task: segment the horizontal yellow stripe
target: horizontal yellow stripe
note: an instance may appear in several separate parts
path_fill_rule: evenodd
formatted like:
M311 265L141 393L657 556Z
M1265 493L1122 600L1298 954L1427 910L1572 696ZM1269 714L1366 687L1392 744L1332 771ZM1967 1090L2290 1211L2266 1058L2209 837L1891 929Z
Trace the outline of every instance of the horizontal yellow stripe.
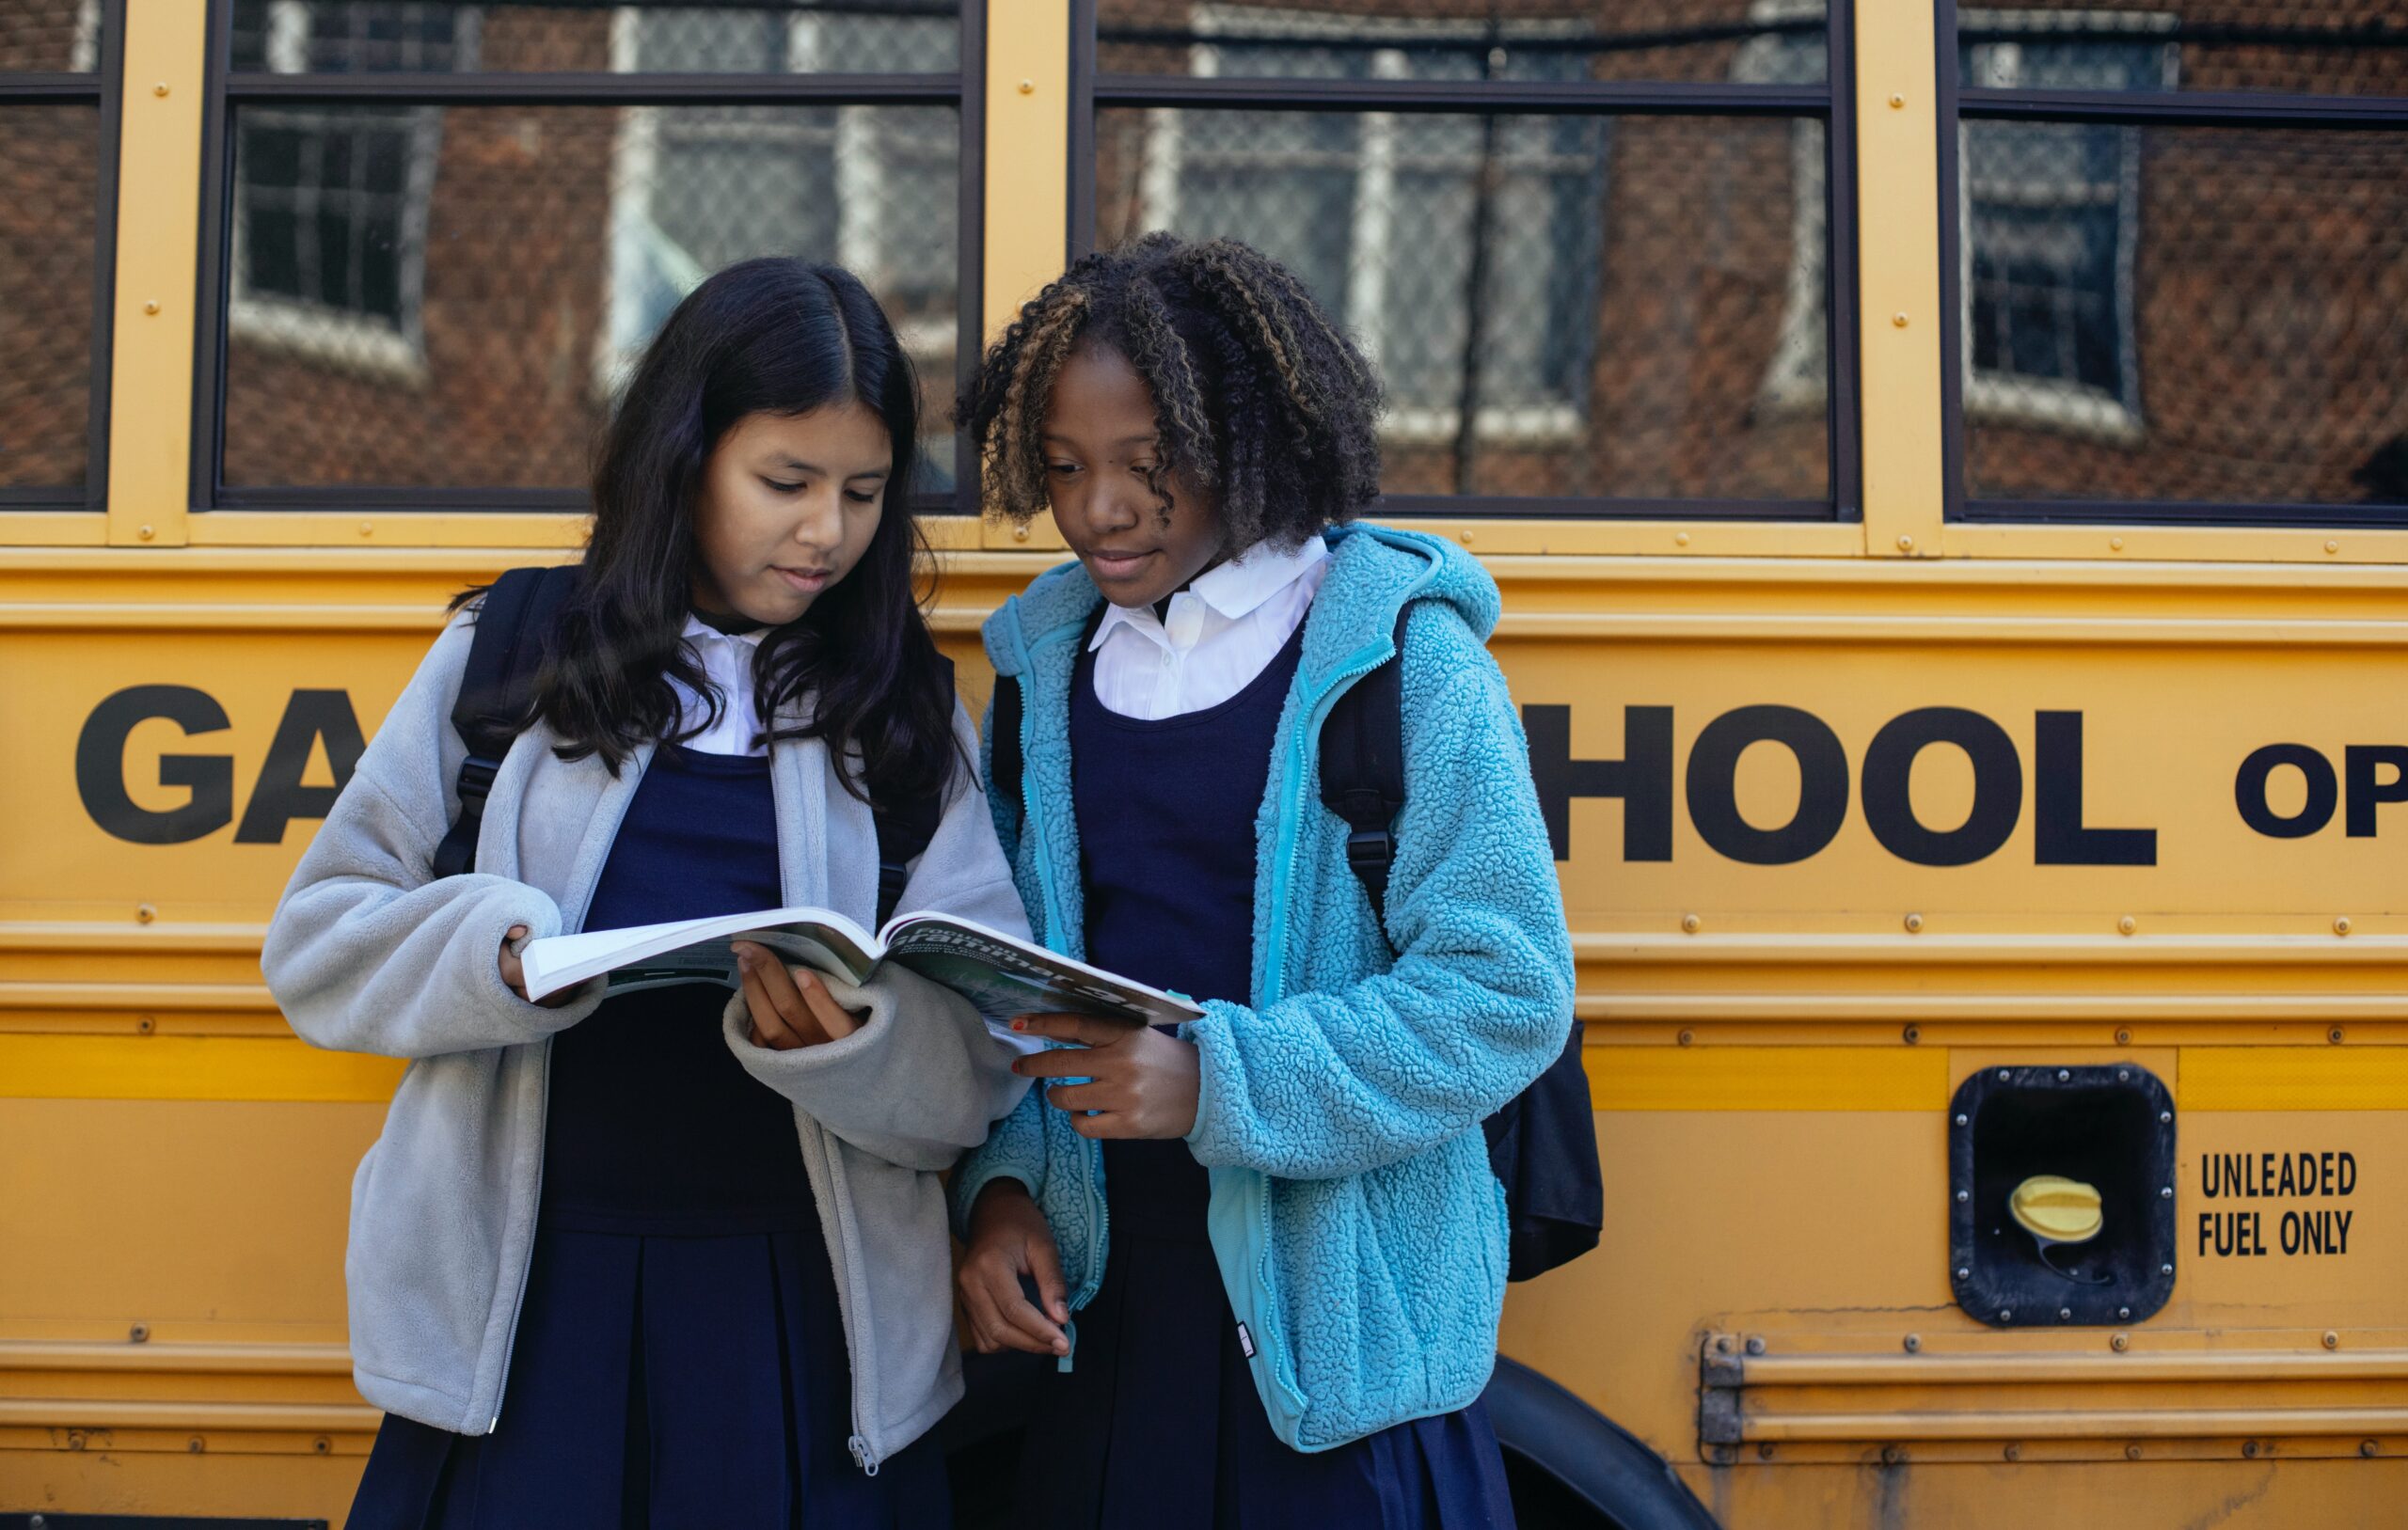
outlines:
M405 1065L399 1060L315 1049L292 1038L0 1034L0 1097L177 1100L380 1102L389 1099Z
M2181 1109L2213 1111L2408 1111L2408 1047L2184 1048L2179 1056L2177 1099Z
M1945 1108L1949 1096L1946 1052L1897 1048L1588 1048L1584 1056L1593 1107L1600 1111L1713 1111L1936 1112Z

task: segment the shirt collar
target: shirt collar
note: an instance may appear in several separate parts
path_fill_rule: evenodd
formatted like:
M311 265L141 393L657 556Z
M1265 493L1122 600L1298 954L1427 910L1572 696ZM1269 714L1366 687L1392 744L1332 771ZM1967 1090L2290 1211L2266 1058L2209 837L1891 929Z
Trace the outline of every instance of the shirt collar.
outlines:
M689 611L682 637L689 639L715 639L724 642L739 642L757 647L769 632L768 627L756 627L747 632L737 634L723 633L703 622L697 615Z
M1329 557L1326 542L1316 534L1291 549L1281 549L1267 541L1257 543L1236 557L1197 576L1186 590L1228 621L1243 619ZM1161 623L1152 607L1125 608L1109 603L1088 648L1099 649L1117 626L1127 624L1150 634L1161 633Z

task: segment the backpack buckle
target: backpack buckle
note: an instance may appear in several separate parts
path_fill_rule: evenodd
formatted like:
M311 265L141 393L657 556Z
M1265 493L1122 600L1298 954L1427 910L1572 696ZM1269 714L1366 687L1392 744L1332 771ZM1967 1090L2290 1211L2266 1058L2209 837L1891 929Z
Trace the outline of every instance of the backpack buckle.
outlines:
M465 804L471 800L482 804L487 797L500 766L500 761L470 754L462 764L457 781L457 794Z
M1393 837L1389 829L1357 829L1350 832L1346 844L1348 866L1359 876L1379 875L1383 880L1393 860Z

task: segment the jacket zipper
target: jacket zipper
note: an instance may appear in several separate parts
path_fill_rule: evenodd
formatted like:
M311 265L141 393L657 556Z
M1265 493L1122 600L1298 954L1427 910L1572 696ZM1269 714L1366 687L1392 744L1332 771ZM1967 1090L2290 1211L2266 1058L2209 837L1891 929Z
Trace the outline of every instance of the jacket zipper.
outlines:
M1045 904L1048 947L1058 951L1064 926L1046 823L1029 765L1036 711L1024 694L1021 718L1022 788L1023 815L1037 840L1039 888ZM1082 1184L1096 1236L1084 1283L1068 1305L1073 1313L1084 1308L1101 1286L1103 1251L1108 1247L1109 1207L1097 1187L1101 1174L1101 1146L1092 1140L1083 1140L1085 1171ZM1011 631L1024 687L1034 676L1034 664L1014 596L1006 603ZM1076 1349L1075 1324L1065 1325L1071 1351L1061 1358L1058 1370L1070 1370Z
M540 1227L531 1227L527 1254L520 1270L502 1362L499 1383L502 1394L506 1392L525 1294L531 1272L533 1242ZM534 1181L532 1191L536 1216L539 1220L543 1174L543 1147L548 1110L548 1093L552 1050L548 1037L543 1044L542 1082L537 1114ZM485 1432L489 1435L497 1431L500 1415L500 1397L498 1394L493 1416Z
M1284 995L1288 910L1297 853L1307 751L1343 688L1390 661L1402 662L1402 646L1392 643L1386 655L1367 657L1360 652L1325 683L1297 731L1279 823L1279 863L1274 884L1272 915L1269 924L1273 945L1265 964L1265 992L1261 1007L1273 1005ZM1293 1399L1301 1412L1309 1402L1287 1378L1293 1370L1285 1354L1284 1335L1275 1323L1263 1322L1256 1338L1271 1364L1272 1378ZM1271 1266L1272 1231L1269 1197L1265 1193L1259 1203L1260 1253L1257 1262L1257 1282L1267 1295L1275 1289ZM1432 576L1426 575L1408 591L1404 598L1408 603Z
M845 1299L838 1303L851 1376L852 1432L847 1441L848 1453L866 1476L877 1476L881 1462L863 1428L863 1419L875 1414L875 1398L870 1396L877 1376L874 1354L868 1352L867 1331L855 1271L843 1245L850 1199L845 1186L839 1185L840 1159L827 1129L813 1122L816 1148L825 1166L822 1176L829 1186L829 1208L836 1223L836 1237L828 1239L832 1271Z

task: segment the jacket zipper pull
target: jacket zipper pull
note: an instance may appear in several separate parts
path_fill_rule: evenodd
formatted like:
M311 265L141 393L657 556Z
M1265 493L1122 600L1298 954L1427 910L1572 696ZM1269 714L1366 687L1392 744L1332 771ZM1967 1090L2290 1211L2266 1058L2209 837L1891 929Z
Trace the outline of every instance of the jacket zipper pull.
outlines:
M1066 1374L1072 1372L1077 1342L1076 1319L1072 1319L1062 1325L1068 1345L1068 1350L1057 1361L1057 1372Z
M857 1434L849 1437L848 1441L848 1448L856 1465L868 1476L874 1477L879 1474L879 1463L871 1454L868 1443L863 1436Z

